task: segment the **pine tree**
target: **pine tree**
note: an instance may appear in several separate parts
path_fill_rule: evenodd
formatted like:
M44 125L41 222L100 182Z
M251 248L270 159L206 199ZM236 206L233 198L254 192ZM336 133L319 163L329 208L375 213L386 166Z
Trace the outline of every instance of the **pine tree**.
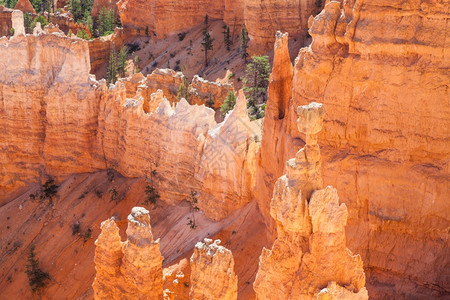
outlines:
M251 62L247 66L246 73L244 79L244 91L247 97L248 101L247 105L249 112L250 117L254 119L258 119L264 116L264 112L265 104L267 100L267 90L269 82L270 70L270 66L268 56L253 56Z
M206 102L206 106L210 108L213 108L214 104L215 103L214 98L211 91L209 91L208 100Z
M224 36L224 42L226 46L226 48L229 52L231 50L232 40L231 42L230 29L227 25L225 25L221 28L223 28L223 32L222 32Z
M236 103L236 96L234 92L230 91L229 92L227 96L227 97L221 107L220 110L224 116L225 115L231 110L235 108L234 107Z
M242 26L241 35L241 51L243 51L242 55L242 59L243 57L245 63L247 63L247 59L249 55L247 52L249 39L247 30L246 29L245 25Z
M213 43L214 39L212 39L208 31L209 27L205 27L202 33L203 37L202 43L201 43L203 47L203 51L205 52L205 67L209 66L208 65L208 54L207 56L208 50L213 50Z
M98 19L98 27L99 35L102 36L108 35L114 32L115 24L115 14L113 9L107 9L106 7L102 7Z
M186 78L185 77L179 87L177 94L177 99L180 100L183 98L189 103L190 103L189 84Z
M35 246L31 244L30 251L28 257L28 263L26 267L26 272L29 282L30 286L34 292L46 286L47 282L50 278L49 274L41 270L39 266L39 262L37 258L36 257L34 250L35 250Z
M115 54L114 46L111 51L108 65L107 74L106 80L108 85L111 83L115 83L117 79L118 74L117 65L116 52Z
M119 51L117 59L118 72L120 77L125 77L125 73L127 65L127 48L124 46L122 46Z

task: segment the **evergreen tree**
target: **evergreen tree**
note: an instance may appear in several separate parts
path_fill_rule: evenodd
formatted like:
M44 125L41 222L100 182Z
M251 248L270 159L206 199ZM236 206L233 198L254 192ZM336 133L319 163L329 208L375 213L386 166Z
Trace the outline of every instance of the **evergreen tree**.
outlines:
M33 31L35 27L37 22L39 22L41 24L41 28L45 28L44 27L49 24L48 23L47 19L42 15L37 15L33 20L30 25L30 29L31 33Z
M114 10L112 9L108 9L104 7L101 8L98 20L98 27L99 35L102 36L108 35L114 32L115 24L115 17Z
M185 77L179 87L177 94L177 99L180 100L183 98L186 99L187 102L190 103L189 84L186 78Z
M205 52L205 67L209 66L208 65L208 54L207 56L208 50L213 50L213 43L214 39L212 39L208 31L209 27L205 27L202 33L203 37L202 43L204 54Z
M118 72L117 65L116 54L114 48L114 46L111 51L108 66L107 71L107 75L106 79L108 86L111 82L112 83L114 84L117 80Z
M31 27L32 19L31 15L27 12L25 13L24 14L24 24L25 30L27 34L31 34L32 32Z
M267 90L269 82L270 70L270 66L268 56L253 56L251 62L247 66L247 70L244 79L244 91L248 99L247 106L249 110L249 114L252 119L258 119L264 116L265 104L267 100Z
M224 42L226 46L226 48L229 52L231 50L232 40L231 42L230 29L227 25L225 25L221 28L223 28L223 32L222 32L224 36Z
M249 55L247 52L249 39L247 30L246 29L245 25L242 26L241 34L240 39L241 37L241 51L243 51L242 55L242 59L243 57L245 63L247 63L247 59Z
M6 0L6 6L9 8L14 8L18 1L19 0Z
M83 39L88 40L91 38L89 36L85 29L78 29L77 34L76 36Z
M47 282L50 278L49 274L41 270L39 266L39 262L37 258L36 257L34 250L35 250L35 246L31 244L30 251L28 257L28 263L26 267L26 272L29 282L30 286L34 292L46 286Z
M212 91L209 91L208 100L206 102L206 106L210 108L213 108L214 104L215 103L214 98L211 92Z
M236 96L234 92L230 91L229 92L227 96L227 97L221 107L220 110L224 116L225 115L231 110L235 108L234 107L236 103Z
M127 65L127 48L124 46L122 46L119 51L117 60L118 72L120 77L125 77L125 73Z

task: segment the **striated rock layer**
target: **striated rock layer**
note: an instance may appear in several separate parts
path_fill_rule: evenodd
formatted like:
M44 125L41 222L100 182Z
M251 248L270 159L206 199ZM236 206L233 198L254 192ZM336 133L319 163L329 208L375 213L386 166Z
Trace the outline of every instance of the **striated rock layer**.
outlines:
M125 298L136 299L162 299L163 294L162 265L163 258L160 252L159 239L154 241L151 229L149 213L147 210L141 207L134 207L131 213L128 217L127 240L123 244L120 240L119 230L113 218L103 222L101 226L102 231L96 242L95 261L97 274L93 284L94 294L94 299L121 299Z
M283 0L270 1L254 0L239 1L235 0L205 0L197 1L189 0L173 1L153 0L149 1L141 0L121 0L117 4L119 14L125 29L139 35L144 34L147 29L155 33L158 38L163 38L173 33L180 32L203 22L206 14L211 19L219 19L224 21L235 35L239 35L243 23L247 27L251 42L250 46L253 53L263 52L269 49L274 40L274 35L277 30L289 31L291 36L302 39L306 37L307 29L307 21L310 16L317 13L322 6L321 2L310 0L305 1ZM94 4L94 8L103 3L108 6L108 1L100 0ZM98 13L98 9L92 11L95 17Z
M190 260L191 268L191 272L190 281L191 287L189 295L190 299L214 299L233 300L237 299L237 277L234 271L234 260L231 251L220 245L220 240L213 241L210 239L205 239L204 242L198 242L195 247L194 252Z
M301 106L297 109L299 114L298 125L299 130L305 133L307 138L306 146L298 151L295 158L288 160L286 164L286 174L279 178L275 185L270 211L271 215L276 222L278 237L270 251L264 248L261 255L258 273L255 280L254 287L258 299L310 299L317 298L319 294L328 294L327 287L334 284L339 289L344 290L344 295L331 299L368 299L362 260L359 255L354 255L346 248L345 229L347 218L347 209L344 203L340 205L336 189L330 187L322 188L321 164L320 149L317 143L317 134L322 129L324 112L322 104L312 103L307 106Z
M446 271L450 220L448 215L449 173L449 146L450 111L448 85L449 62L445 36L449 15L445 4L440 1L410 3L369 1L331 1L320 14L309 22L313 42L310 47L301 50L295 64L292 81L282 76L291 65L281 62L287 55L285 48L276 50L260 158L257 185L262 191L258 197L262 214L269 218L270 208L267 202L276 179L287 170L282 161L294 155L294 149L303 143L304 137L296 131L295 112L290 108L316 101L324 103L328 109L323 131L319 137L326 166L323 170L324 183L334 185L339 191L340 197L349 207L348 225L346 229L348 248L361 254L368 271L368 287L373 297L435 297L447 294L450 283ZM291 92L287 95L270 91L289 91L292 84ZM271 153L278 153L277 160L271 162Z
M150 74L147 78L140 75L119 82L108 89L104 81L97 82L89 74L90 65L87 42L80 39L72 39L55 34L17 36L12 39L0 38L0 68L5 71L0 74L0 164L2 169L0 173L0 194L5 194L32 181L39 181L46 174L62 179L70 174L106 169L114 169L128 177L149 177L154 168L158 174L153 180L163 199L172 204L187 199L192 190L199 194L199 203L206 215L215 219L222 219L238 208L250 202L254 182L250 169L260 145L249 140L260 133L245 128L253 128L248 119L242 119L236 135L223 140L223 134L215 134L222 128L229 128L215 123L213 110L204 106L190 105L184 100L172 105L166 98L163 91L153 90L157 85ZM227 147L229 161L219 159L205 150L206 145L219 145ZM245 162L247 158L253 159L235 182L235 172L242 172L233 164ZM214 186L219 182L228 195L224 197L221 190L205 189L204 184ZM225 198L229 202L219 210L209 202L223 202Z

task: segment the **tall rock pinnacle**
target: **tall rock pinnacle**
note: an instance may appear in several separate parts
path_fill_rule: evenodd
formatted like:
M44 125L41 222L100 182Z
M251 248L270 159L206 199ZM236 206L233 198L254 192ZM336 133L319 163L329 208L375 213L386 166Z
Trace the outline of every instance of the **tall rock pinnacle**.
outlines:
M297 297L327 299L367 299L368 295L365 286L365 278L362 261L359 255L353 255L345 246L345 226L347 219L347 209L344 203L340 205L336 189L329 187L323 188L321 172L321 164L320 149L317 143L317 135L322 129L323 125L324 109L322 104L312 103L306 106L300 106L297 111L299 118L297 122L298 129L306 135L306 146L297 152L296 157L286 161L286 174L280 177L275 185L270 211L271 215L276 220L278 237L271 250L264 248L260 258L260 266L255 280L254 287L258 299L299 299Z

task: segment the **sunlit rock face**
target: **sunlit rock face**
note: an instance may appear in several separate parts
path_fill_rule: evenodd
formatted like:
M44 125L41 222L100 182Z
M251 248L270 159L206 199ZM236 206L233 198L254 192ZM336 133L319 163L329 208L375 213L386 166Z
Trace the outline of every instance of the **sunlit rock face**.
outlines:
M102 231L96 242L95 261L97 274L93 284L95 299L121 299L125 298L142 299L162 299L163 295L163 279L162 264L163 258L160 252L159 239L154 241L151 229L149 213L147 210L141 207L134 207L131 213L128 217L127 240L121 244L119 230L113 218L103 222L101 226Z
M104 80L96 81L90 74L88 42L80 39L71 39L57 33L47 34L40 32L39 35L17 36L10 40L5 38L0 41L0 65L5 72L0 74L1 104L0 160L4 169L0 174L1 193L6 194L32 181L39 181L45 174L62 179L73 173L91 172L104 169L113 169L128 177L148 177L156 169L154 183L165 202L173 204L187 199L193 190L199 194L200 206L206 215L217 220L224 218L233 211L251 201L254 188L254 164L259 145L254 136L260 136L259 123L251 122L246 115L245 98L224 124L216 124L214 110L201 105L189 105L185 99L178 100L174 95L183 79L183 75L169 70L157 70L146 77L140 74L121 80L107 88ZM216 84L212 95L223 95L231 89L227 84ZM225 148L228 161L217 159L216 154L221 154L217 147ZM207 101L197 92L197 101ZM214 84L203 80L198 86ZM226 131L236 132L235 136L226 136ZM217 200L223 205L210 205ZM222 189L211 188L220 185Z
M234 271L234 260L231 251L220 245L220 240L213 241L205 238L204 242L198 242L195 247L194 252L190 260L191 268L190 284L191 284L189 299L214 299L233 300L237 299L237 277Z
M317 135L323 127L324 110L322 104L312 103L310 105L298 107L298 129L307 135L307 145L298 151L295 158L289 160L286 164L286 174L279 178L276 182L270 207L270 214L276 223L278 237L271 250L264 248L260 258L259 270L254 284L254 288L258 299L313 299L318 297L322 290L333 284L340 290L345 290L343 294L355 299L368 299L362 260L359 255L353 255L350 250L346 248L345 229L347 218L347 208L345 204L340 204L336 189L329 187L323 188L321 173L321 164L320 149L317 143ZM331 299L348 299L344 296Z
M240 34L241 26L245 25L251 38L250 49L251 53L263 53L272 47L276 30L288 31L292 37L299 39L305 39L307 32L308 18L320 11L323 3L311 0L304 1L282 0L271 1L251 0L242 1L232 0L203 0L199 1L183 0L174 2L158 0L145 1L141 0L122 0L117 3L117 8L123 25L126 31L139 35L148 31L152 32L159 38L164 38L171 34L179 32L202 23L207 14L210 20L223 20L236 35ZM109 8L108 1L98 0L97 3L104 3ZM98 15L98 9L94 9L93 15ZM98 6L94 2L94 8Z
M348 206L347 246L356 253L360 253L368 269L368 287L377 284L373 296L395 297L393 290L407 297L427 297L444 294L449 283L444 275L446 251L447 228L450 222L447 214L449 138L450 110L448 103L448 77L446 73L449 63L445 53L445 32L447 15L445 5L439 1L411 3L405 6L398 2L380 3L376 1L331 1L319 15L309 20L310 32L313 39L311 46L300 51L295 63L290 96L269 95L268 110L273 134L263 135L261 158L267 157L267 148L280 154L274 162L260 161L265 173L258 173L259 200L262 213L268 217L270 213L269 199L276 179L287 171L283 161L295 156L295 150L304 145L305 137L297 131L295 107L316 101L324 104L327 109L323 132L317 137L322 147L324 185L332 184L339 192L340 199ZM290 82L279 79L271 82L269 90L287 88ZM281 69L278 64L274 64L274 75ZM391 288L381 288L380 282L388 284ZM275 232L275 223L268 222ZM287 112L282 114L276 119L277 112ZM270 106L278 108L270 113Z

